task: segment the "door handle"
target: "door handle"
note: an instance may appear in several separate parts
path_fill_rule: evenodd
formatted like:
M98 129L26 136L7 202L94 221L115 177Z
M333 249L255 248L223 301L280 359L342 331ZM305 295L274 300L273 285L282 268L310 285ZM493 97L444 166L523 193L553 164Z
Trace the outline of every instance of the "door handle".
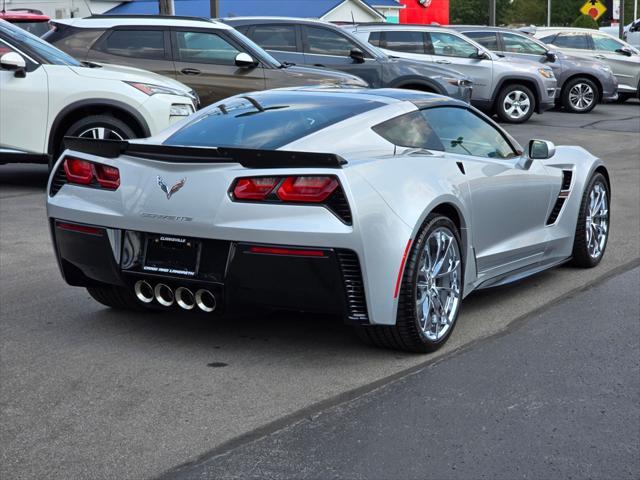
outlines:
M315 64L312 66L319 67L327 67L323 64Z
M197 69L193 68L185 68L181 70L181 74L182 73L186 75L197 75L201 73L201 71Z
M451 61L444 59L439 59L435 61L437 62L435 63L444 64L451 64Z
M605 59L607 58L603 55L599 54L594 56L596 57L594 58L601 59Z

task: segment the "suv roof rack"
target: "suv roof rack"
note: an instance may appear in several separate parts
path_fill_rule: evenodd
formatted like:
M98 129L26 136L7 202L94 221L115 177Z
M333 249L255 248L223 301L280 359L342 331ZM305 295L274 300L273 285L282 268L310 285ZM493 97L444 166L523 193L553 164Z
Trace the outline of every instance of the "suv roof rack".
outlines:
M153 18L162 19L167 19L188 20L210 22L210 23L214 22L210 19L205 17L190 16L168 15L144 14L118 15L119 14L93 14L88 17L83 17L86 19L97 18L110 19L155 19Z

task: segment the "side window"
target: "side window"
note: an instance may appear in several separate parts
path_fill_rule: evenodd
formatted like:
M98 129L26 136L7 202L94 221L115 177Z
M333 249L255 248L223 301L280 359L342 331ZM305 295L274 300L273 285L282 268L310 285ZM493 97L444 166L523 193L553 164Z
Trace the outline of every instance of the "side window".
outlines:
M262 47L263 49L293 52L297 52L296 30L294 25L256 25L251 36L252 40Z
M555 44L554 42L557 36L557 35L555 34L551 35L545 36L539 39L544 43L551 43Z
M176 60L185 62L219 64L220 65L235 65L235 57L240 53L237 49L218 34L205 32L196 32L176 31Z
M251 26L249 25L246 25L242 26L234 26L235 29L239 32L246 36L248 36L248 33L251 28Z
M502 36L504 44L504 50L507 52L527 54L544 55L547 50L530 39L519 35L503 32Z
M430 32L429 34L433 48L433 52L435 55L468 58L474 58L477 53L477 48L473 45L467 42L461 38L455 35L443 32Z
M614 52L624 46L623 44L610 37L603 35L594 34L592 37L594 44L596 50L603 51Z
M559 47L578 49L583 49L585 50L590 49L588 40L587 35L579 33L559 33L553 43L553 44Z
M165 57L164 32L160 30L116 30L112 31L106 40L101 43L100 50L113 55L139 58L154 59L162 59Z
M465 35L486 48L490 50L494 51L498 50L498 46L497 35L495 32L487 32L473 31L471 32L464 32Z
M447 152L482 157L500 159L508 159L518 155L500 131L475 114L465 108L453 107L437 107L423 110L422 113L435 132Z
M1 40L0 41L0 56L1 56L7 53L14 52L16 51L11 47L5 43Z
M445 151L444 147L424 116L421 111L414 111L391 119L384 122L373 127L374 132L393 144L398 146L412 148L422 148L432 150Z
M352 49L359 47L344 36L334 31L327 28L308 26L306 27L307 37L307 45L306 52L312 54L331 55L348 57Z
M382 47L381 42L382 33L378 31L379 32L370 32L368 40L369 43L377 47Z
M394 51L410 53L417 53L421 54L425 53L424 33L416 31L385 31L380 43L380 47Z

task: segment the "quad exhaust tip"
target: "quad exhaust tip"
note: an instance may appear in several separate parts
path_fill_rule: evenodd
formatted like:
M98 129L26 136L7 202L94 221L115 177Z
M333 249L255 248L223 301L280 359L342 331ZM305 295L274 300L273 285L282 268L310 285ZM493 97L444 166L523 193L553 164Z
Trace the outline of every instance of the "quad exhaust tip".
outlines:
M177 304L182 308L186 310L191 310L195 307L196 303L194 293L189 289L185 287L178 287L175 292L175 299Z
M154 299L154 290L152 286L148 282L143 280L140 280L135 283L134 287L134 291L136 296L141 302L146 303L151 303Z
M216 301L215 297L211 291L205 289L201 289L196 292L195 297L195 302L200 309L205 312L213 312L216 307Z
M155 286L154 293L156 301L161 305L167 307L173 305L175 298L174 293L168 285L160 283Z
M196 306L202 311L209 313L214 311L217 306L216 296L210 291L206 289L200 289L195 292L186 287L179 287L174 291L166 284L160 283L153 287L147 280L138 280L134 286L134 292L137 298L143 303L148 304L155 300L162 306L169 307L175 304L185 310L193 310Z

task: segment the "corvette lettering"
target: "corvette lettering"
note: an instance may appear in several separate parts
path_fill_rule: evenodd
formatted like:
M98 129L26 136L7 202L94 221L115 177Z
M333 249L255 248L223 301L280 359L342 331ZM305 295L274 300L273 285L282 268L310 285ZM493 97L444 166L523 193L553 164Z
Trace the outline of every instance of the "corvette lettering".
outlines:
M166 215L151 213L142 212L140 215L146 218L151 218L161 220L187 222L193 221L193 217L174 216L170 215Z

